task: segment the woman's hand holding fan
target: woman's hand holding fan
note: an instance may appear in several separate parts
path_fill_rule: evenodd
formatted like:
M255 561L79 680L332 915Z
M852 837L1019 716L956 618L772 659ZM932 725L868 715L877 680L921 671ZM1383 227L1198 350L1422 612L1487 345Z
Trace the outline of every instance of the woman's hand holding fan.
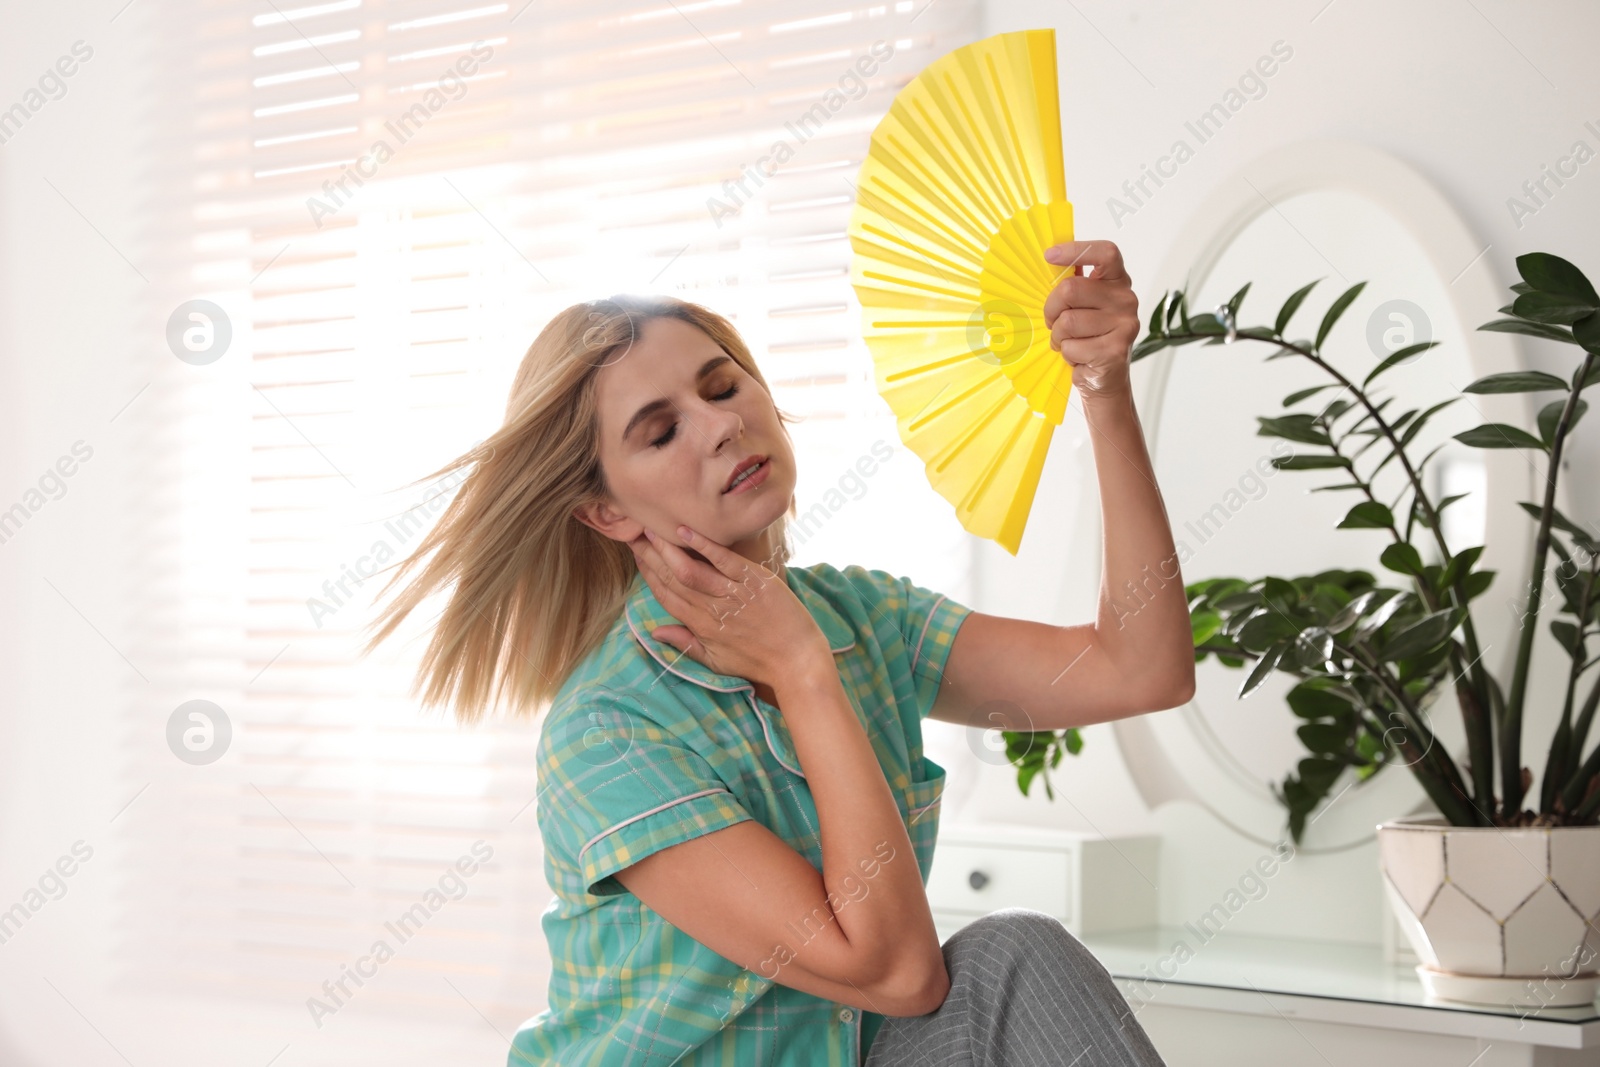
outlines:
M1045 258L1051 263L1077 267L1074 273L1060 279L1044 301L1043 316L1050 329L1050 346L1072 366L1072 384L1082 391L1086 404L1093 398L1110 397L1124 398L1130 395L1129 354L1139 332L1138 301L1116 244L1103 241L1071 241L1046 249ZM1085 267L1092 267L1092 273L1085 276Z

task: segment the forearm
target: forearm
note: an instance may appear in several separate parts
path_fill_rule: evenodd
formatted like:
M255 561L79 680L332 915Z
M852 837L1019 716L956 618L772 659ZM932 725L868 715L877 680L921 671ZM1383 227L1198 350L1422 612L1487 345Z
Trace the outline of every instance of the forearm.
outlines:
M1084 410L1091 436L1100 491L1103 547L1102 576L1095 639L1103 652L1148 686L1151 697L1158 701L1177 695L1185 699L1193 684L1192 636L1182 575L1166 510L1156 480L1129 386L1101 395L1084 395Z
M913 976L943 969L940 947L917 861L902 818L873 748L831 662L822 670L797 674L775 688L818 814L823 862L822 881L839 930L868 980L904 984L890 975Z

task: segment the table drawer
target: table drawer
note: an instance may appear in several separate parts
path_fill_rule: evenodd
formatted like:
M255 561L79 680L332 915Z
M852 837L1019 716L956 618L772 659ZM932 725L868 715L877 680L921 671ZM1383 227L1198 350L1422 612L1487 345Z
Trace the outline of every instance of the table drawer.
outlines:
M978 916L1004 907L1025 907L1043 912L1068 923L1071 919L1071 856L1064 851L1004 846L986 846L949 842L937 846L927 888L931 909Z

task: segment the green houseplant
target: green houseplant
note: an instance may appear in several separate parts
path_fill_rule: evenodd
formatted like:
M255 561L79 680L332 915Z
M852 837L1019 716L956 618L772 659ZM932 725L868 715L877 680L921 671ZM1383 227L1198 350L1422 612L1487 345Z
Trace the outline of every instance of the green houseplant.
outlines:
M1249 284L1213 312L1191 315L1182 289L1163 296L1130 357L1136 361L1168 347L1252 340L1270 346L1266 359L1304 359L1328 380L1284 397L1284 414L1258 417L1258 433L1300 446L1273 466L1323 475L1312 491L1345 493L1354 499L1338 527L1383 532L1377 571L1335 569L1298 577L1212 578L1187 585L1197 662L1211 657L1244 673L1239 695L1249 696L1277 671L1296 679L1286 698L1306 754L1275 789L1295 841L1348 767L1359 782L1398 762L1413 773L1441 817L1396 818L1377 826L1377 850L1385 894L1416 956L1424 988L1434 997L1539 1009L1592 1003L1600 984L1600 743L1590 743L1600 692L1589 642L1600 633L1600 538L1556 509L1556 491L1564 448L1587 408L1582 391L1600 382L1600 296L1578 267L1552 254L1520 255L1515 299L1479 330L1516 333L1575 346L1580 352L1567 379L1536 370L1493 374L1468 384L1465 393L1550 393L1533 430L1490 422L1453 435L1466 446L1526 450L1540 474L1540 500L1517 502L1536 527L1517 626L1515 663L1505 684L1486 666L1472 608L1496 577L1478 565L1485 546L1448 545L1440 517L1461 496L1431 497L1424 475L1442 444L1418 459L1411 452L1424 425L1460 396L1411 409L1375 389L1383 374L1439 342L1411 345L1389 354L1358 382L1330 364L1322 346L1366 283L1351 286L1329 305L1312 339L1291 339L1285 331L1317 282L1292 293L1270 326L1239 327L1236 321ZM1523 723L1540 617L1566 654L1563 707L1548 742L1538 797L1523 756ZM1075 733L1006 732L1006 749L1024 789L1081 745ZM1430 718L1452 692L1465 730L1466 752L1461 765L1437 741ZM1382 500L1374 479L1387 468L1403 488Z
M1314 402L1314 409L1258 419L1258 433L1303 445L1296 454L1272 460L1278 469L1320 471L1332 480L1314 491L1350 492L1356 500L1339 527L1384 530L1390 537L1377 562L1385 570L1410 580L1403 589L1385 586L1370 572L1334 570L1303 577L1214 578L1188 586L1197 656L1248 669L1239 693L1247 696L1276 669L1300 679L1287 696L1308 754L1277 789L1295 839L1346 766L1364 780L1394 761L1408 766L1448 824L1461 827L1591 825L1600 811L1600 744L1584 754L1600 693L1593 679L1580 706L1576 701L1585 672L1600 659L1588 657L1589 641L1600 629L1600 539L1560 513L1555 504L1562 452L1587 407L1580 393L1600 381L1600 296L1578 267L1554 255L1531 253L1517 258L1516 298L1480 329L1529 335L1579 347L1570 380L1534 370L1489 375L1466 386L1465 393L1542 392L1560 394L1540 409L1535 433L1508 424L1488 423L1455 435L1455 440L1477 448L1516 448L1543 455L1543 497L1519 505L1537 525L1512 676L1504 687L1484 663L1471 606L1490 587L1495 573L1475 568L1483 546L1449 547L1442 536L1440 514L1461 497L1431 498L1422 475L1438 447L1417 461L1408 451L1424 424L1458 398L1397 412L1373 385L1388 370L1439 343L1431 340L1392 352L1358 383L1339 372L1322 355L1332 329L1366 283L1351 286L1327 308L1313 340L1290 340L1285 332L1316 281L1289 296L1272 326L1238 327L1235 321L1249 284L1213 313L1190 315L1182 290L1163 296L1131 358L1137 360L1169 346L1251 339L1273 347L1267 359L1294 358L1310 362L1330 380L1284 398L1286 410ZM1549 743L1537 809L1525 806L1532 776L1523 763L1522 725L1536 629L1545 610L1544 589L1552 552L1557 559L1550 629L1569 657L1562 717ZM1453 689L1468 741L1464 770L1436 741L1421 705L1443 685ZM1372 480L1392 462L1405 474L1398 499L1379 500ZM1439 560L1425 564L1417 543L1426 538Z
M1331 570L1300 577L1213 578L1187 586L1198 662L1209 656L1245 671L1240 696L1254 692L1276 669L1300 679L1287 696L1307 755L1275 789L1295 840L1347 766L1363 781L1393 762L1408 766L1446 821L1456 827L1593 826L1600 811L1600 743L1586 750L1600 695L1600 681L1592 680L1579 703L1584 674L1600 657L1589 658L1589 639L1600 633L1600 539L1563 515L1554 504L1563 448L1588 406L1579 394L1600 380L1600 296L1578 267L1554 255L1531 253L1517 258L1516 298L1480 329L1521 334L1577 346L1580 353L1569 380L1536 370L1494 374L1467 385L1466 393L1545 392L1559 395L1541 408L1535 431L1493 422L1455 435L1466 446L1524 449L1544 457L1543 499L1520 504L1537 526L1513 673L1505 686L1485 666L1471 608L1496 576L1476 566L1484 548L1446 546L1439 516L1461 497L1432 499L1423 475L1437 448L1419 460L1408 451L1431 418L1460 397L1399 412L1373 388L1385 372L1439 343L1433 340L1395 351L1358 382L1337 371L1323 356L1324 343L1366 282L1352 286L1331 303L1311 339L1292 339L1286 332L1317 281L1288 297L1270 327L1236 325L1249 283L1213 312L1191 314L1182 289L1163 295L1131 357L1135 362L1168 347L1253 340L1272 348L1266 359L1305 359L1329 380L1284 398L1285 414L1258 418L1260 434L1296 443L1296 454L1272 459L1278 469L1320 472L1333 480L1313 490L1351 493L1355 499L1339 527L1386 530L1390 539L1376 562L1393 580L1362 570ZM1570 657L1561 719L1549 743L1537 809L1525 805L1532 775L1524 765L1522 727L1535 632L1542 616L1554 613L1547 625ZM1022 792L1061 757L1082 747L1077 732L1003 731L1008 759L1016 766ZM1462 767L1435 740L1424 706L1453 689L1468 743ZM1404 491L1394 500L1379 499L1372 480L1391 463L1404 473ZM1557 560L1551 612L1546 612L1544 579L1553 554ZM1418 546L1426 538L1439 560L1428 564Z

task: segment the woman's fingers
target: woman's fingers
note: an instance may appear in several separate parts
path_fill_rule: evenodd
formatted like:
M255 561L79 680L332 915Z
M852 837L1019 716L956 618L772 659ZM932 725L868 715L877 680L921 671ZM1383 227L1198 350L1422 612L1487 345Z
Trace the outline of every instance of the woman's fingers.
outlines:
M675 581L708 597L725 597L733 594L733 584L715 568L693 559L679 547L663 539L652 535L650 539L650 546Z
M687 600L679 594L679 589L658 553L641 538L630 543L641 574L658 601L675 618L683 621L692 609Z
M751 576L752 565L750 560L729 548L711 540L686 526L680 526L679 530L688 544L706 558L716 570L736 584L743 585Z
M651 543L642 538L630 543L633 548L642 573L657 599L670 614L692 632L710 632L721 628L724 620L730 612L728 599L700 589L695 583L709 579L713 583L726 580L712 577L716 572L704 564L690 558L675 546L669 546L680 555L682 564L691 574L687 583L667 560L660 539Z

